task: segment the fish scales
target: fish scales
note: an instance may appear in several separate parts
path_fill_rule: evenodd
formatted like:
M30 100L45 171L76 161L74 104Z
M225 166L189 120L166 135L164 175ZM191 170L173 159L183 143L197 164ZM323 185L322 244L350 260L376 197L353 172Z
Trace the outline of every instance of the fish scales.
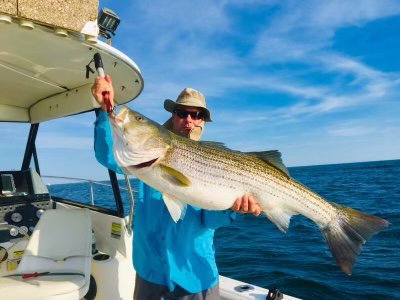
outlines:
M217 183L222 184L229 181L236 184L241 183L238 179L238 175L242 175L247 178L250 184L259 177L254 177L253 174L246 172L241 172L237 167L236 169L237 164L235 161L214 155L215 151L211 148L202 149L192 148L188 151L186 145L178 142L177 145L173 144L173 149L171 152L171 156L170 161L172 164L176 161L180 162L185 160L180 158L182 153L186 153L188 154L185 161L187 162L183 167L187 171L193 171L192 177L198 176L198 180L203 180L212 176L224 180ZM203 166L196 170L196 165Z
M237 175L242 175L250 179L250 183L255 179L259 178L258 185L254 186L255 188L262 189L266 182L270 181L278 183L278 179L275 180L275 176L263 176L266 175L270 175L271 172L266 172L267 171L272 171L272 173L285 182L285 184L289 184L292 188L292 190L297 188L301 190L301 187L290 181L272 168L267 169L265 163L261 162L258 160L251 158L249 162L249 160L243 160L243 155L238 154L229 156L228 160L222 160L218 161L219 163L228 162L229 165L234 167L239 164L237 162L240 158L242 165L242 172L238 172L232 179L236 181ZM302 193L299 190L298 193L292 194L286 193L284 189L278 191L284 194L290 198L305 202L301 200L306 197L296 197ZM236 156L241 156L235 161L229 159ZM312 193L305 190L303 191L307 194L312 195ZM196 152L199 153L197 148L193 157L196 157ZM208 155L201 158L203 159L207 159ZM216 152L215 149L211 149L211 152ZM318 206L319 208L319 202L314 202ZM228 158L228 155L223 157ZM229 164L230 160L233 163ZM247 177L246 174L251 174ZM251 192L256 193L254 190ZM226 169L230 169L229 167Z
M246 156L238 152L204 146L201 147L195 143L191 148L190 142L183 138L176 137L172 142L171 149L166 158L170 164L180 169L182 172L191 174L191 176L206 184L216 184L215 179L220 179L217 184L238 190L256 195L260 198L279 197L276 195L281 194L285 196L286 203L291 200L296 201L300 204L301 208L296 208L291 205L294 213L311 214L306 211L309 210L314 214L318 213L320 226L324 226L328 222L335 216L333 207L327 203L321 202L321 198L293 180L288 179L279 171L256 158L250 156ZM304 201L311 196L314 201ZM289 185L288 189L281 185ZM220 155L222 151L225 155ZM274 187L271 182L276 184Z
M295 214L301 214L315 222L326 240L336 262L345 273L351 274L353 265L357 256L360 252L363 244L368 238L387 227L390 223L385 220L327 201L304 185L287 175L280 159L280 153L276 151L269 151L262 153L245 153L231 150L209 142L198 143L175 135L163 127L140 114L123 106L115 118L110 118L112 128L114 157L123 171L134 175L162 193L165 204L175 222L184 216L184 208L187 203L207 209L226 209L231 207L236 198L246 193L253 194L264 213L282 232L288 229L291 216Z

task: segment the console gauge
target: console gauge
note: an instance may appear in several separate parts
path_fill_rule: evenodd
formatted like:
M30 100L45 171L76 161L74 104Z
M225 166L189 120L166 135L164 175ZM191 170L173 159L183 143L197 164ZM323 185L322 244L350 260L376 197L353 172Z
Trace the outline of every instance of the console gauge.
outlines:
M16 236L19 234L18 230L15 228L11 228L9 232L11 236L15 237Z
M17 212L15 212L11 214L11 220L16 223L17 223L21 222L23 217L22 217L21 213Z
M26 232L27 233L28 233L28 229L27 226L21 226L20 229Z

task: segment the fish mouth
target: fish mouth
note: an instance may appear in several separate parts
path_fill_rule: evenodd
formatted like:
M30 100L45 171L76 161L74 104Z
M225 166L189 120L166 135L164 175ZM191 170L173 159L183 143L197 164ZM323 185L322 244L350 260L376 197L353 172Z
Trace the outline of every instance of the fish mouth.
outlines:
M129 112L129 108L124 105L122 105L120 109L115 116L116 119L124 120L127 115Z
M120 110L115 114L110 114L108 115L109 119L113 125L116 125L117 127L122 125L127 117L129 112L129 110L126 106L122 106Z

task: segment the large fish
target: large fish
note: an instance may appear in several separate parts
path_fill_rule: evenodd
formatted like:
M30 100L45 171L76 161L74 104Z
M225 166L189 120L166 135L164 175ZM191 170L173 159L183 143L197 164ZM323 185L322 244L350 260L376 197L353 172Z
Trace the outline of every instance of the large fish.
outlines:
M281 159L280 152L274 151L244 153L225 148L222 144L211 142L197 142L176 135L141 114L122 106L115 119L111 118L114 157L124 172L135 176L161 192L166 206L175 222L184 216L186 203L211 210L222 210L230 208L237 197L247 193L254 195L264 213L281 231L286 232L292 215L301 214L315 222L324 236L335 259L343 271L350 275L356 256L360 253L362 246L369 237L389 225L387 221L328 201L295 180L291 178Z

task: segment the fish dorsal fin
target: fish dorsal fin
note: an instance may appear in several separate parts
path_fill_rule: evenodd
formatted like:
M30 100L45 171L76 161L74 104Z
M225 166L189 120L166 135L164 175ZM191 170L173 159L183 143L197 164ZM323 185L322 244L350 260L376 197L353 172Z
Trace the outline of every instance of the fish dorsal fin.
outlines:
M173 197L169 195L164 193L162 196L165 204L171 216L175 223L180 219L183 219L185 215L187 205L184 203L178 200L173 199Z
M162 171L162 177L167 180L171 183L175 185L182 186L190 186L192 181L179 171L164 164L159 164L160 168Z
M197 143L204 146L218 148L228 150L230 150L224 143L212 141L197 141Z
M290 178L290 176L289 172L283 162L281 157L281 153L277 150L268 150L270 151L250 152L246 152L246 154L252 155L257 157L257 158L266 162L272 165L281 171Z

